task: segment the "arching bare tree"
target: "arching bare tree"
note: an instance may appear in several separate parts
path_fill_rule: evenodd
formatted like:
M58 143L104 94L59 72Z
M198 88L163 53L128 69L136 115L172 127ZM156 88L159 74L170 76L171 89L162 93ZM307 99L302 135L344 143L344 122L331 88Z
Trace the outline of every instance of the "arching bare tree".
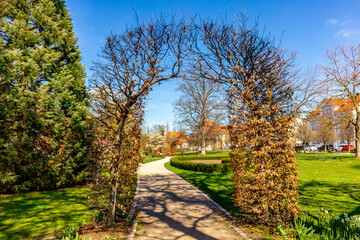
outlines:
M110 182L111 188L108 198L107 225L113 225L115 221L115 212L117 201L117 195L119 174L119 170L122 165L121 157L125 148L124 141L129 133L126 132L126 125L130 118L138 118L146 96L153 86L162 82L178 76L184 60L188 54L192 39L191 32L192 22L185 18L178 19L172 15L168 18L164 17L157 18L155 17L147 22L138 22L136 26L131 28L126 29L123 33L119 34L112 33L108 37L105 45L99 54L100 59L94 63L92 68L93 74L91 81L94 92L95 100L94 109L96 113L99 126L112 133L108 135L114 147L108 169L111 176ZM135 158L134 163L136 167L132 170L136 171L137 163Z

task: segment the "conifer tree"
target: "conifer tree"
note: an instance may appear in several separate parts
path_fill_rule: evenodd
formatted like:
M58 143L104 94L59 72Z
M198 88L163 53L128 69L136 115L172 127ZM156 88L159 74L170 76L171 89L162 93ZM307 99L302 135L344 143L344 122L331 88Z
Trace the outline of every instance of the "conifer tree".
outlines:
M89 125L87 118L88 114L89 97L85 85L85 77L84 68L80 61L80 52L76 44L77 40L73 31L71 19L63 0L41 0L37 1L17 0L9 0L0 2L0 76L1 80L0 87L0 153L1 157L0 174L9 177L7 184L2 186L3 190L19 192L32 190L49 189L71 185L82 181L86 175L88 158L86 153L91 139L88 135Z

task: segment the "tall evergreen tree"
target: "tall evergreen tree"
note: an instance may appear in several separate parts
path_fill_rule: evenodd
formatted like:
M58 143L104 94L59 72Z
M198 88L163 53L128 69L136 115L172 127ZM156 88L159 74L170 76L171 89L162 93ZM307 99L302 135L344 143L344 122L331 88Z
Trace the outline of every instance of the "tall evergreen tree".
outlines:
M32 190L49 189L71 185L82 181L86 177L88 159L87 150L90 143L88 114L89 98L85 84L85 75L84 68L80 61L81 57L80 52L76 44L77 40L74 34L70 16L63 0L5 0L0 3L0 108L0 176L4 177L0 184L2 190L19 192Z

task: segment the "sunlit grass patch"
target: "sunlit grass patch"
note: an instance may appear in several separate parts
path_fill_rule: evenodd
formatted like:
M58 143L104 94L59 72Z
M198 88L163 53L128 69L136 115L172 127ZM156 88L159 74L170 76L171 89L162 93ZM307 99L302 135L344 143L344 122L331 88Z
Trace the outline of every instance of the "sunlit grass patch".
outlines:
M23 194L7 196L0 196L0 239L22 239L37 238L58 233L65 229L70 225L77 225L84 222L88 222L92 220L92 215L87 204L87 187L79 187L61 190Z
M350 215L360 215L360 160L356 159L353 154L329 154L316 153L312 154L297 154L297 159L300 184L298 188L299 194L299 205L300 211L308 211L313 214L318 209L322 208L336 215L346 213ZM231 180L231 173L226 174L218 173L210 173L196 172L174 168L167 164L166 166L169 170L173 171L211 196L216 201L232 212L233 210L233 200L232 198L233 188Z

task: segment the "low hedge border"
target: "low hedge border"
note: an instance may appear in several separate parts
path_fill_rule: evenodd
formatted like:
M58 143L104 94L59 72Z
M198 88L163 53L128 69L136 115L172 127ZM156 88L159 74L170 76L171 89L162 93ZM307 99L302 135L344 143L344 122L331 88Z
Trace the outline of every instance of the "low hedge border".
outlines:
M225 173L231 171L230 159L227 157L211 157L201 156L197 157L175 157L170 159L170 165L180 169L189 170L200 172L209 172L207 173L216 172L221 172ZM220 160L223 162L220 164L211 164L199 163L189 162L192 160Z

